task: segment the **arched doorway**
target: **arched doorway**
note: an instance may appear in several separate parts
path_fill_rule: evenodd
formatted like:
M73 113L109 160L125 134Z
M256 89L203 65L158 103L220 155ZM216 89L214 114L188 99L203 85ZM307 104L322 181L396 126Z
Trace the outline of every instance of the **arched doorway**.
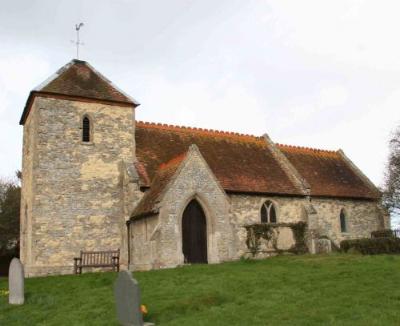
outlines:
M203 210L200 204L196 200L192 200L184 210L182 220L182 250L184 255L185 263L207 263L207 231L206 218Z

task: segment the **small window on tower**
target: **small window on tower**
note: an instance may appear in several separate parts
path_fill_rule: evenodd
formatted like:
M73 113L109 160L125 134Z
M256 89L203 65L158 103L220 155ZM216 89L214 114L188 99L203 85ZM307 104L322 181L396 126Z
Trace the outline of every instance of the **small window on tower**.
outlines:
M82 141L85 142L90 142L90 121L88 117L86 115L83 119L82 124Z

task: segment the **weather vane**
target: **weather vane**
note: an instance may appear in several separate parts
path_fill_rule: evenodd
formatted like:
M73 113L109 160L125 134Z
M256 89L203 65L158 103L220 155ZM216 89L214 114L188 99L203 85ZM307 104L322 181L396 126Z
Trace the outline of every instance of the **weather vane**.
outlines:
M83 28L84 24L84 23L81 22L81 23L75 25L75 27L77 35L76 41L71 40L71 42L75 44L76 46L76 52L77 50L76 58L79 59L79 46L85 44L82 42L80 42L79 32L82 26Z

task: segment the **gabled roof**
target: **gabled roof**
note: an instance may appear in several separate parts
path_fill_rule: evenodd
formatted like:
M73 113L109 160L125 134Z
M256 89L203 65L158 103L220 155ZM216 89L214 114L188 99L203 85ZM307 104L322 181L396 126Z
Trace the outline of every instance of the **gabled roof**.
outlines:
M171 180L177 170L179 166L186 156L186 153L182 153L184 154L179 155L168 162L161 164L156 172L152 182L151 181L150 189L146 192L133 212L130 216L137 218L142 216L151 215L157 213L157 204L162 194Z
M380 198L381 195L379 191L359 170L354 168L350 162L342 155L341 151L331 151L301 147L277 144L277 146L289 160L296 169L307 181L311 187L311 196L363 198L368 199Z
M207 163L224 190L228 192L281 194L290 195L303 195L302 191L293 184L273 155L264 138L234 133L220 132L201 129L136 122L136 156L151 181L155 178L160 165L187 151L191 144L196 144ZM141 180L144 185L145 180Z
M164 170L160 166L187 151L191 144L195 144L224 190L231 193L241 193L275 195L292 195L305 196L304 191L294 184L284 171L280 162L273 154L271 146L282 152L293 166L311 187L310 192L311 196L322 196L336 198L378 199L381 195L379 191L344 155L341 151L329 151L269 143L262 137L203 129L148 123L138 121L136 125L136 153L140 170L141 184L151 189L147 191L152 195L163 190L165 181L169 174Z
M19 124L24 124L26 118L29 113L30 107L35 96L57 97L78 99L90 99L96 101L132 106L137 106L140 104L115 86L115 85L96 70L87 62L74 59L62 67L53 75L44 82L31 91Z

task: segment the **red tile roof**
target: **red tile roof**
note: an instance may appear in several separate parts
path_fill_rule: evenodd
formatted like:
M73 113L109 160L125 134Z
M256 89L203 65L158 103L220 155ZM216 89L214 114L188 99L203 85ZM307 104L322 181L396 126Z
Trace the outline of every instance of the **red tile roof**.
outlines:
M72 64L65 68L59 73L57 77L39 90L45 92L76 96L120 102L130 103L134 103L130 98L117 89L107 80L84 61L73 60Z
M311 196L341 197L358 198L373 199L382 196L377 188L368 184L362 178L345 160L339 152L301 147L277 144L278 148L282 151L292 164L311 186Z
M46 81L33 90L30 94L19 124L24 124L34 97L37 96L58 97L80 99L88 99L125 105L132 105L136 106L140 104L120 90L85 61L73 60L61 68L52 76Z
M179 155L166 163L162 163L159 168L156 172L152 182L148 191L144 195L132 214L136 218L157 212L156 206L157 202L179 166L186 156L186 153Z
M235 133L214 131L203 129L137 122L136 127L136 156L145 169L150 180L154 179L161 163L168 161L182 153L187 151L191 144L196 144L222 187L229 192L263 193L274 194L299 195L304 194L290 180L274 157L266 142L263 138Z
M306 195L294 186L272 154L268 144L262 137L196 128L181 127L162 124L147 123L138 121L136 125L136 152L138 160L136 166L143 186L150 187L132 214L133 218L157 213L156 205L160 197L186 155L190 145L196 144L208 164L225 191L230 192L293 195ZM311 185L311 196L370 199L377 199L381 195L377 188L364 179L339 152L277 144L277 148L287 157L289 161L306 181Z
M135 164L134 164L139 176L139 178L141 182L141 186L148 186L151 182L150 178L149 177L145 168L141 162L135 162Z

